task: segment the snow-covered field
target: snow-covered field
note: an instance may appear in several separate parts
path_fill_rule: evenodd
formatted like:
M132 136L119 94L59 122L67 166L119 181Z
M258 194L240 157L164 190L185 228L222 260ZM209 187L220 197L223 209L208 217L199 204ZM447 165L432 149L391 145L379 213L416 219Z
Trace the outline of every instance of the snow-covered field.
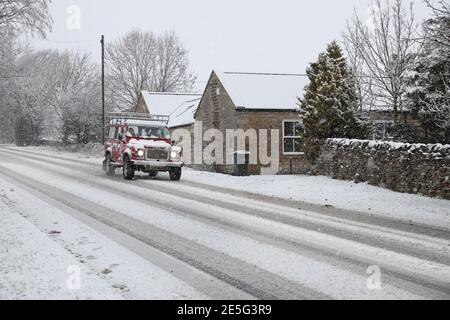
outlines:
M288 176L233 177L185 169L182 181L174 184L163 173L155 179L139 175L135 181L126 182L118 175L108 179L101 170L101 159L97 157L54 151L50 149L0 146L0 269L0 299L252 299L256 298L309 299L446 299L450 297L450 214L448 201L398 193L366 185L334 180L322 177ZM74 270L79 272L80 287L73 288ZM373 276L373 270L380 270L381 279Z

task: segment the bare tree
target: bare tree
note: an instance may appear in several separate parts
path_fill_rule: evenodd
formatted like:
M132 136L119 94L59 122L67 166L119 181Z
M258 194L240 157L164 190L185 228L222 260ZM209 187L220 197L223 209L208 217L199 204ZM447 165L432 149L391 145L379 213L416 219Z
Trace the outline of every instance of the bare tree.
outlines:
M27 32L45 38L47 31L50 31L53 22L49 12L49 5L52 0L0 0L0 29L7 28L15 32Z
M438 5L434 4L434 2L430 0L424 0L424 1L428 7L432 9L435 14L440 15L450 15L450 5L443 0L439 0L437 1Z
M153 70L152 83L153 81L154 91L159 92L175 91L179 90L192 89L195 79L188 69L189 67L188 53L173 30L169 32L165 32L162 36L158 36L157 47L157 53Z
M0 142L6 142L11 143L14 139L13 130L12 130L15 117L15 113L10 109L11 105L11 94L14 90L17 77L21 77L20 70L17 64L17 58L28 48L22 45L15 33L8 28L0 28L0 116Z
M19 42L19 35L26 33L44 38L47 32L51 30L52 19L49 13L49 6L50 0L0 0L0 115L0 141L11 142L13 139L13 128L15 119L17 115L14 105L13 92L16 87L16 81L21 77L25 77L25 75L21 75L17 65L17 58L25 51L26 47Z
M0 0L0 80L11 76L14 61L21 51L22 48L18 42L18 36L23 33L28 33L44 38L49 30L50 32L53 21L49 13L49 5L52 0Z
M108 86L111 91L112 98L114 99L116 104L122 108L131 109L136 103L140 91L151 87L151 82L152 74L155 62L157 43L156 37L153 33L149 32L144 33L138 30L133 30L121 38L106 47L107 73Z
M19 48L17 44L17 38L15 34L6 28L0 28L0 81L4 81L10 78L14 75L15 71L15 60L19 52Z
M179 39L174 32L167 32L159 36L149 32L143 32L139 30L133 30L106 48L107 70L107 80L112 99L117 108L124 110L131 110L135 108L140 92L144 90L159 92L167 92L180 90L187 91L192 89L195 78L189 71L188 53Z
M347 30L343 33L349 55L355 56L362 60L359 78L364 91L374 98L374 102L368 107L383 107L393 111L396 117L403 109L403 95L405 91L404 73L407 69L408 64L417 56L420 46L417 39L419 29L414 17L412 3L408 6L404 5L402 0L393 0L391 6L388 0L373 0L370 6L370 12L373 24L369 27L356 12L351 20L347 21Z
M11 109L11 98L10 94L14 88L12 78L15 73L15 57L11 52L7 52L3 51L0 46L0 143L10 143L14 141L14 135L12 130L14 121L14 114Z
M347 53L347 60L351 70L354 76L355 84L355 91L358 96L358 108L360 112L367 110L371 110L375 105L375 95L373 91L373 82L372 78L366 76L365 61L361 53L357 48L361 43L356 44L355 41L352 41L347 34L344 34L344 38L343 45ZM359 37L355 36L354 39L359 41Z
M38 134L48 139L59 141L62 137L64 121L69 114L72 122L81 116L86 125L98 120L95 124L97 128L100 122L97 116L101 113L98 99L99 67L93 63L89 55L84 52L45 50L22 56L18 62L23 77L17 77L11 95L13 101L9 111L26 118L28 122L40 128Z

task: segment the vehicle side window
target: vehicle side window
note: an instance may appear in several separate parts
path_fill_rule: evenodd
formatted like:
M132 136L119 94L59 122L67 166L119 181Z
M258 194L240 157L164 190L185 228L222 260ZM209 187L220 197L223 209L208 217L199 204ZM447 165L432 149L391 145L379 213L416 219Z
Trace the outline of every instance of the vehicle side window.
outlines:
M139 136L140 132L139 131L139 127L135 126L130 126L128 129L128 135L131 137L135 137Z
M120 140L124 139L126 136L126 131L127 133L126 127L123 127L119 128L119 129L117 133L117 139Z
M108 137L111 139L114 139L115 137L116 128L114 127L110 127L109 129L109 133Z

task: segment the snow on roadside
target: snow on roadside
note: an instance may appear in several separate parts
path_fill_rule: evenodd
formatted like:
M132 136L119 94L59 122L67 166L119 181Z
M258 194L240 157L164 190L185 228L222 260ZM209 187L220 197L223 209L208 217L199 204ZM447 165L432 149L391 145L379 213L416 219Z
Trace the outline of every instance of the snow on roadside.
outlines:
M165 271L157 267L123 247L119 245L68 215L5 181L0 181L0 254L0 299L69 299L184 299L205 299L206 297ZM69 267L79 268L81 277L81 288L77 290L69 290L66 285L70 275L67 271Z
M28 150L34 152L42 153L51 154L76 160L93 163L97 163L102 161L103 155L103 146L98 144L94 144L89 147L85 147L83 150L79 148L72 151L59 147L51 146L35 146L21 147L17 147L13 145L8 145L8 146L19 151L23 151Z
M409 194L404 194L366 184L356 184L352 182L336 180L321 176L261 176L237 177L207 172L202 172L188 169L183 172L183 179L199 183L269 196L321 205L329 205L342 209L353 210L374 215L379 215L396 219L423 224L427 224L450 229L450 201Z
M126 195L122 197L110 197L108 190L94 189L78 182L68 185L66 177L62 178L52 173L48 173L36 168L34 178L45 181L53 187L73 194L89 201L95 201L98 205L108 207L120 213L176 235L189 241L197 243L216 251L245 262L304 285L337 299L367 298L374 299L419 299L423 298L391 285L385 285L381 291L367 290L365 275L352 272L338 265L330 265L323 261L297 253L241 235L208 223L197 221L185 216L173 213L169 209L161 209L138 202L126 202ZM276 222L243 215L210 205L202 205L192 200L180 200L186 204L186 208L194 208L210 212L223 217L232 216L230 223L250 223L263 229L278 232L282 229L284 235L289 230L297 229L293 227L286 227ZM137 186L130 185L128 191L146 196L150 191L141 189ZM298 230L302 234L297 234L292 238L305 239L317 232L304 230ZM19 172L26 168L19 165L12 164L6 166L13 171ZM321 241L327 238L334 242L337 238L326 235L318 235ZM348 241L339 239L339 244ZM333 242L333 253L336 248ZM380 252L385 250L375 249Z
M122 299L121 295L110 287L104 280L99 278L84 266L79 265L78 261L63 249L53 242L18 213L5 204L5 194L0 194L1 199L0 204L0 300L56 299L60 300L95 299ZM70 290L67 284L68 281L76 286L76 282L70 282L70 276L76 276L77 267L83 275L80 290ZM73 270L67 269L74 266Z

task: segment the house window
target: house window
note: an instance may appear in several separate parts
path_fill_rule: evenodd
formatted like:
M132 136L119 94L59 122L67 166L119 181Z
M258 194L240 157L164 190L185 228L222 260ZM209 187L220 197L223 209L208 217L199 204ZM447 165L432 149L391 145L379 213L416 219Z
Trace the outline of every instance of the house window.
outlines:
M393 139L392 133L392 129L394 125L394 121L384 120L378 120L373 123L374 130L373 131L373 140L379 140L388 141Z
M303 138L302 140L303 132L303 126L300 121L292 120L283 121L283 153L288 155L303 154Z

